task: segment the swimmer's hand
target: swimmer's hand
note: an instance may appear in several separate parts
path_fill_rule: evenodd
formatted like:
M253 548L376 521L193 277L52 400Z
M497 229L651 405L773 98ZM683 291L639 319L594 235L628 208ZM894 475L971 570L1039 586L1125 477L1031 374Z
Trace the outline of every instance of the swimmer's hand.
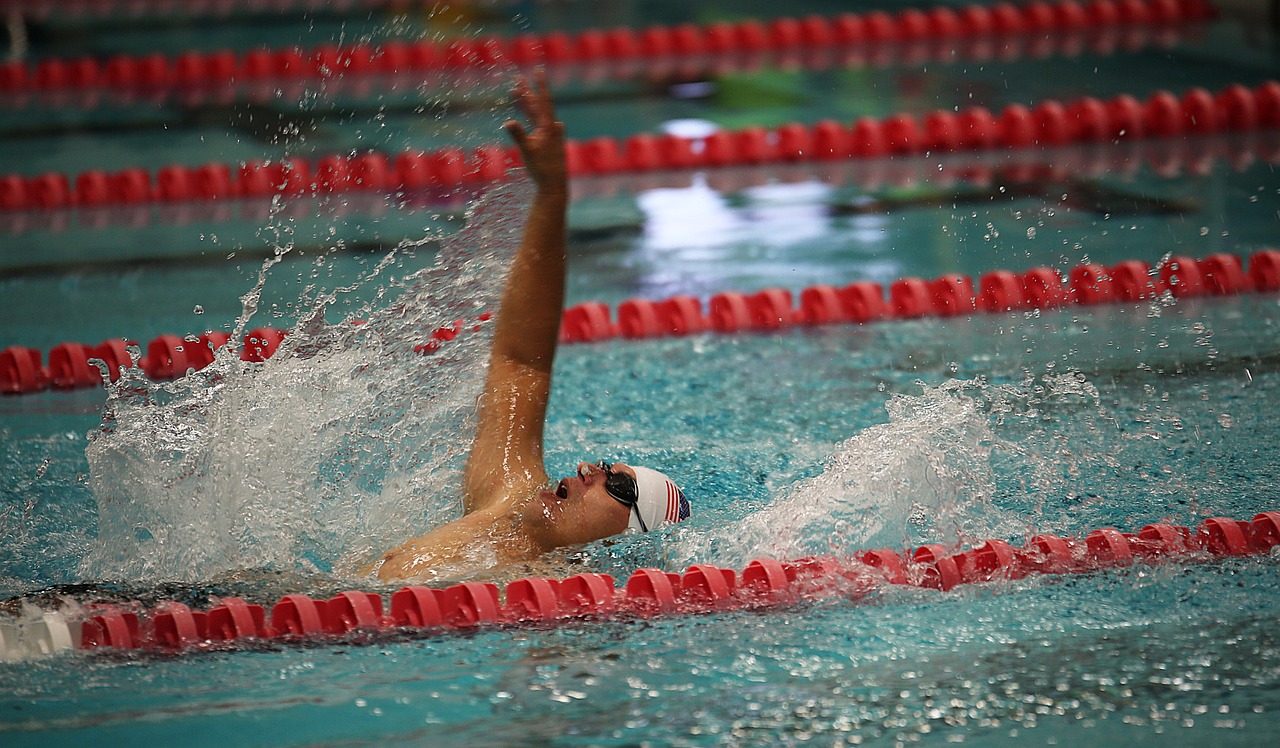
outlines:
M561 191L565 189L567 178L564 141L564 124L556 119L553 103L546 81L545 72L540 69L536 74L533 88L525 77L520 77L512 92L532 125L531 131L518 121L512 120L505 123L504 127L521 152L525 167L539 189Z

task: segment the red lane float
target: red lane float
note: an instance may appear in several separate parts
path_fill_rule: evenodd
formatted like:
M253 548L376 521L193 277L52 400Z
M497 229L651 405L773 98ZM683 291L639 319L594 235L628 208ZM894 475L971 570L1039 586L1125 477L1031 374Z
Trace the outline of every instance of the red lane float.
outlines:
M1142 301L1166 292L1178 297L1280 292L1280 251L1267 249L1252 254L1247 270L1239 258L1222 252L1199 261L1181 256L1172 257L1155 271L1143 261L1124 261L1108 268L1091 263L1070 269L1066 285L1055 268L1034 268L1021 275L997 269L981 276L976 294L971 278L954 274L935 279L905 278L890 284L888 298L880 284L859 281L841 288L821 284L802 290L797 307L789 290L773 288L750 294L726 292L712 296L706 315L699 299L683 295L660 301L633 299L619 304L616 323L607 305L593 301L565 309L559 334L562 343L600 342L621 336L632 339L693 335L709 330L721 333L776 331L799 325L870 322L885 319L912 319L1055 308L1069 303L1083 305ZM94 347L65 342L50 350L47 369L39 350L15 346L0 350L0 393L21 394L56 388L92 387L101 383L101 370L88 361L102 359L113 381L134 362L127 351L132 342L114 338ZM199 337L163 335L151 340L138 364L152 379L176 378L213 363L213 353L229 341L227 333L209 332ZM246 334L240 356L242 360L260 362L274 354L286 333L269 328L258 328ZM435 330L430 339L414 347L416 353L430 355L468 329L476 330L491 317L482 313L472 325L463 319Z
M927 283L919 278L910 277L898 280L891 284L889 290L889 305L895 317L903 319L917 318L925 316L932 311L932 300Z
M1013 311L1022 309L1026 303L1026 293L1022 280L1010 271L994 271L981 276L979 283L979 292L975 301L977 308L984 312L997 313Z
M563 313L560 337L561 342L571 343L582 342L594 342L614 337L617 333L617 328L610 319L610 310L606 305L596 302L590 302L567 308Z
M131 649L139 647L144 643L140 636L140 625L137 613L108 610L84 620L82 625L81 646L86 649L105 647L117 649Z
M724 333L733 333L752 329L752 315L746 295L738 292L725 292L711 296L709 307L710 311L708 318L712 329L717 332Z
M231 641L236 639L253 637L262 638L272 635L266 624L264 607L257 605L249 604L240 598L230 597L221 599L220 603L208 611L206 618L206 630L210 641Z
M61 389L67 389L92 386L100 381L101 376L99 371L87 363L92 354L86 346L78 343L68 342L55 347L49 353L48 377L53 387Z
M806 324L818 325L842 322L847 321L848 317L839 292L835 287L828 285L819 285L804 289L801 293L798 320Z
M658 304L652 301L643 299L634 299L623 302L618 308L618 325L620 333L625 337L634 338L656 337L665 333L661 319Z
M1125 261L1109 267L1089 263L1069 269L1066 282L1055 268L1034 268L1021 275L1001 270L982 275L976 295L971 278L954 274L934 279L904 278L890 284L887 299L881 285L860 281L841 288L822 284L801 290L798 307L792 308L791 294L781 289L769 289L753 294L726 291L710 297L706 328L721 333L779 330L798 325L822 325L836 323L864 323L882 319L911 319L1056 308L1067 304L1090 305L1140 301L1168 292L1181 297L1280 291L1280 250L1259 250L1250 259L1247 271L1237 256L1221 253L1199 261L1185 257L1173 257L1154 271L1143 261ZM566 310L562 342L591 342L607 339L618 332L630 339L690 334L703 330L698 324L678 325L666 323L659 310L673 301L628 300L619 305L619 325L612 325L608 307L595 301ZM678 302L689 319L702 320L702 309L695 298L679 297ZM581 321L589 317L596 320L589 335Z
M702 312L701 303L694 297L680 295L657 303L662 322L662 331L668 334L679 335L685 335L701 333L708 328L708 321Z
M16 346L12 346L0 351L0 392L11 394L37 391L45 388L49 382L48 374L41 364L41 354L38 350Z
M267 639L300 640L348 636L347 642L354 631L372 634L390 629L430 631L434 633L534 623L549 624L571 619L695 614L836 598L861 599L881 585L908 585L947 592L963 585L1018 580L1031 575L1085 573L1141 563L1204 561L1269 553L1280 544L1280 512L1262 512L1249 521L1220 517L1206 519L1196 528L1150 523L1134 534L1101 527L1078 539L1036 534L1020 547L996 538L962 550L934 544L901 553L888 549L859 551L846 558L827 556L784 561L765 557L751 561L740 571L696 563L680 574L653 568L636 569L619 589L613 577L593 572L561 580L536 577L513 580L502 590L492 583L464 583L441 589L409 585L393 593L385 615L382 595L360 591L345 591L326 601L302 594L287 594L272 606L269 623L262 607L237 598L223 598L206 612L194 611L179 602L162 602L148 611L130 605L88 606L84 619L69 622L80 630L81 640L63 646L178 651L222 646L242 640Z
M593 573L583 573L564 580L558 585L557 592L559 606L565 615L578 615L611 613L614 609L616 594L615 580L607 574Z
M1073 302L1079 305L1087 305L1107 303L1112 302L1115 298L1111 275L1109 269L1096 264L1086 264L1074 267L1070 271L1068 277L1068 284Z
M1200 296L1206 294L1206 288L1203 276L1203 270L1193 258L1182 256L1174 256L1161 267L1159 280L1176 297L1187 297Z
M1196 24L1215 14L1208 2L1167 0L1096 0L1083 7L1073 0L1054 3L971 5L955 10L945 7L929 9L776 19L766 24L756 21L606 30L590 29L571 35L560 31L503 38L488 36L417 42L391 41L377 47L362 42L340 47L328 43L312 50L286 49L187 51L172 57L116 55L103 62L89 57L43 60L33 65L11 62L0 65L0 90L21 105L34 94L47 96L60 105L91 105L104 99L147 100L176 95L188 103L247 94L263 98L310 81L324 81L327 90L362 93L371 89L370 76L395 80L402 77L420 81L423 73L467 74L470 68L506 62L520 66L549 65L555 80L570 74L592 79L633 74L639 56L652 64L718 71L752 66L767 54L787 64L885 64L929 58L944 62L991 54L983 50L997 41L1006 60L1025 53L1041 56L1059 49L1073 55L1082 39L1102 53L1175 38L1180 26ZM66 95L97 90L108 96Z
M850 184L873 191L888 183L901 186L937 180L952 180L959 176L981 185L988 185L1001 170L1012 179L1032 179L1038 174L1064 172L1079 174L1133 174L1149 166L1158 177L1173 178L1185 172L1203 173L1219 160L1240 172L1260 159L1275 161L1280 155L1280 131L1269 129L1241 135L1222 133L1195 139L1164 140L1145 143L1123 139L1070 153L1008 148L998 155L974 152L960 158L953 156L949 168L943 172L926 168L924 161L891 163L869 162L852 159L830 160L815 153L814 161L779 170L770 164L739 168L714 176L717 189L733 190L773 181L794 182L818 179L830 184ZM261 220L264 214L263 198L275 193L270 179L263 177L261 192L248 191L242 200L185 203L178 209L164 209L138 202L125 206L67 206L52 211L0 213L0 233L59 232L78 227L97 231L125 224L135 229L150 223L182 225L209 220ZM686 152L679 164L657 175L651 172L591 176L593 182L575 186L575 197L625 191L638 192L659 187L681 188L690 186L696 175L684 168L693 164ZM477 183L498 181L515 160L505 147L491 146L476 149L489 153L474 175ZM435 205L453 199L444 192L400 194L394 199L417 206ZM659 142L671 142L688 152L691 141L664 135ZM289 209L305 212L314 206L300 201ZM147 199L146 175L141 173L143 201ZM322 202L326 197L312 194L306 200ZM0 180L0 204L4 203L4 180Z
M1220 132L1219 121L1240 130L1280 127L1280 83L1272 81L1252 89L1234 84L1215 96L1195 88L1180 98L1158 91L1141 108L1133 97L1123 95L1106 103L1085 98L1068 104L1044 100L1031 111L1013 104L997 117L981 107L926 115L923 130L913 115L898 114L879 121L862 117L848 128L826 120L811 126L789 123L772 132L756 127L711 133L696 150L691 140L648 138L643 146L604 137L566 143L566 157L570 176L596 178L625 173L767 164L782 161L824 162L833 159L919 154L929 150L962 151L1058 146L1107 140L1171 137L1185 132L1200 135ZM229 165L163 166L153 175L134 167L109 175L93 169L72 177L55 173L0 176L0 211L41 211L250 198L330 194L352 191L403 193L477 186L505 176L507 166L515 165L519 155L510 147L487 145L467 151L452 146L429 152L410 151L392 155L370 152L351 157L325 156L313 163L302 159Z
M122 369L138 366L151 378L156 380L177 378L212 363L214 351L227 343L230 335L220 332L208 332L200 336L160 335L147 344L146 355L135 359L128 349L142 350L132 340L112 339L93 346L72 342L61 343L49 351L47 369L43 366L41 353L37 350L14 346L0 351L0 393L17 394L40 391L50 386L61 389L93 387L101 383L103 369L89 362L95 359L101 361L111 381L117 381ZM242 356L244 360L262 361L274 353L285 333L268 328L259 328L246 335Z
M222 17L245 12L257 13L293 11L314 12L321 7L342 11L366 8L371 9L405 5L403 0L222 0L216 2L175 2L171 0L0 0L0 10L29 18L86 19L118 19L122 17L135 18L154 16L177 16L190 19L212 17Z
M1156 296L1163 290L1160 284L1152 277L1150 267L1147 263L1139 261L1128 261L1119 263L1111 268L1109 272L1110 280L1115 298L1120 301L1138 301Z
M932 310L940 316L956 316L976 311L976 303L972 281L967 277L959 275L952 275L938 278L929 283L930 299Z
M179 649L199 644L210 639L207 623L208 614L203 612L194 612L184 604L170 601L157 607L151 616L152 640L157 646L168 649Z

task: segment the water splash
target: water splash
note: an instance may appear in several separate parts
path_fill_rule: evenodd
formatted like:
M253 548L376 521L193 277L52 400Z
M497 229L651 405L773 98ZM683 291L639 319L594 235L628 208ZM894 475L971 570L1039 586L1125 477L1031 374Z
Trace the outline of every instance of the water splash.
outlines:
M402 244L355 284L316 295L273 357L260 365L240 362L237 351L222 349L211 366L170 383L154 383L131 371L110 388L101 428L89 437L90 484L99 504L99 536L79 571L86 578L196 581L230 569L257 568L330 572L402 540L406 527L428 527L459 515L458 473L474 427L474 405L486 371L489 330L482 317L494 311L523 223L529 192L522 181L495 188L470 209L464 229L443 240L433 264L398 281L385 276L404 254L429 251L426 241ZM324 315L346 294L372 289L373 302L333 324ZM247 326L274 258L268 259L254 289L246 294L236 332ZM427 356L414 350L438 328L459 329L458 336Z
M1078 371L1029 376L1022 382L994 384L981 380L946 380L934 387L920 382L921 394L894 394L886 404L888 422L870 426L836 446L818 475L800 481L771 503L729 527L708 531L676 530L669 550L679 563L708 560L738 566L755 557L794 558L818 554L844 555L859 549L885 546L900 550L923 542L959 546L991 537L1016 538L1032 529L1045 530L1047 501L1074 498L1080 489L1082 471L1100 472L1116 468L1113 442L1125 440L1101 401L1097 388Z
M786 495L722 532L678 539L678 555L698 556L712 551L718 559L732 559L735 564L761 555L786 558L825 553L845 553L874 543L902 547L908 539L910 523L927 523L955 541L964 523L960 520L966 509L985 505L994 484L989 457L993 435L983 403L968 394L981 385L952 380L935 387L924 386L922 395L895 395L886 405L890 421L867 428L837 446L820 474L796 484Z

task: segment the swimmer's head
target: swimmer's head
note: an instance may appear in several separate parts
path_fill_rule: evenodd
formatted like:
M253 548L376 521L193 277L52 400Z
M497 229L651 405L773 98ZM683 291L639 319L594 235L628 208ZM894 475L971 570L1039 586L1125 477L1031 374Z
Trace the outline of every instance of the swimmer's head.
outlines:
M540 542L548 546L578 545L633 530L645 533L688 518L691 512L690 503L672 480L658 471L643 467L601 462L580 464L577 475L560 481L554 491L543 491L537 504L524 514L529 532Z
M616 471L610 463L601 462L597 466L606 473L605 489L612 499L631 509L627 529L648 532L665 524L673 524L688 518L691 512L690 504L679 487L667 476L653 469L637 466L618 465Z

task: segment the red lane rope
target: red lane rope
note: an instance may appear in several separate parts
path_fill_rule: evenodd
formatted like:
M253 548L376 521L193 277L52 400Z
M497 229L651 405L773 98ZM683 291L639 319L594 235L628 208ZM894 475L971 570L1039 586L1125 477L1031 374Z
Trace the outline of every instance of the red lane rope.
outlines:
M796 307L789 289L771 288L752 293L726 292L713 295L707 308L696 297L678 296L663 300L631 299L618 304L616 317L607 305L593 301L565 309L559 338L565 343L597 342L621 336L630 339L690 335L704 332L731 333L776 331L793 327L939 317L1140 301L1168 293L1180 298L1280 292L1280 251L1268 249L1253 253L1247 268L1235 254L1215 254L1201 260L1175 255L1157 268L1137 259L1106 266L1085 264L1070 268L1065 279L1055 268L1039 267L1020 274L998 269L982 275L976 287L970 277L955 274L930 280L912 277L897 280L886 289L873 282L856 282L842 288L822 284L802 290ZM92 358L103 359L114 382L123 368L135 365L127 350L133 342L114 338L95 346L68 341L52 348L46 359L38 349L13 346L0 351L0 392L11 394L99 386L101 370L87 362ZM163 335L151 340L137 364L153 379L172 379L212 363L215 350L228 342L227 333L210 332L200 336ZM285 333L267 327L248 332L241 348L241 360L262 361L274 354ZM438 328L414 350L426 356L468 331L478 331L491 317L485 312L474 320L456 320L452 326Z
M1267 249L1252 254L1247 272L1239 257L1221 252L1201 260L1175 255L1154 270L1146 261L1130 260L1107 267L1092 263L1072 267L1065 278L1054 268L1038 267L1021 274L999 269L982 275L976 288L969 276L949 275L930 280L913 277L901 278L888 286L888 297L880 283L857 282L841 288L823 284L803 289L796 307L790 290L773 287L749 294L728 291L712 296L707 310L695 297L679 296L660 301L633 299L620 303L615 317L607 305L592 301L565 309L561 331L562 342L596 342L620 336L635 339L708 332L729 333L778 330L796 326L953 316L1139 301L1168 293L1181 298L1275 292L1280 289L1280 251Z
M875 158L757 164L704 171L712 188L729 192L769 183L806 181L817 178L828 184L852 184L865 190L961 180L988 185L1001 173L1013 180L1050 179L1068 176L1134 175L1147 166L1159 177L1174 178L1184 173L1206 174L1221 161L1238 172L1250 168L1258 158L1280 163L1280 130L1258 130L1250 132L1227 132L1191 138L1101 143L1089 148L1033 148L948 154L945 169L939 171L937 162L921 158ZM88 230L113 230L121 227L138 228L152 223L170 225L239 220L263 221L271 214L272 200L265 197L168 204L137 204L0 212L0 233L61 232L75 227ZM683 188L693 185L694 169L650 171L577 176L570 187L573 200L625 192L635 193L658 188ZM290 200L282 217L333 212L378 214L389 207L382 195L370 193L367 204L350 198L335 206L324 193ZM465 207L466 189L409 193L398 199L399 207L445 209Z
M932 544L904 553L883 549L856 552L850 557L813 557L789 561L760 558L737 570L696 563L680 574L652 568L637 569L620 588L609 574L583 573L565 579L525 578L508 583L503 591L496 584L469 582L442 589L409 585L391 594L389 602L379 594L352 589L326 600L288 593L269 609L234 597L222 598L206 611L194 611L181 602L163 602L149 610L127 605L88 606L80 618L47 613L32 629L30 644L14 634L12 643L0 638L0 646L17 655L43 652L55 637L65 648L182 651L225 647L239 642L265 639L299 641L364 633L352 643L370 641L368 635L393 630L427 631L434 634L527 624L556 625L571 621L685 615L741 609L757 609L831 598L861 599L883 585L909 585L947 592L961 585L1027 578L1031 575L1085 573L1142 563L1189 562L1267 554L1280 543L1280 512L1263 512L1248 521L1219 517L1204 520L1197 528L1150 523L1134 534L1103 527L1077 539L1045 534L1032 536L1021 548L997 538L960 552Z
M139 348L136 342L125 339L109 339L95 346L71 342L62 343L50 350L45 365L40 350L15 346L0 351L0 393L13 394L37 392L47 388L68 389L98 386L102 381L101 369L88 362L96 358L105 364L111 382L118 380L123 369L137 366L153 379L173 379L184 375L191 370L199 370L212 363L215 351L228 343L228 333L212 331L198 336L160 335L148 343L145 355L135 361L128 349ZM265 327L252 330L243 339L240 358L245 361L261 362L273 355L284 337L285 332Z
M151 15L224 16L240 11L262 12L300 10L307 11L328 10L341 12L353 9L401 8L411 5L431 5L427 0L215 0L203 2L196 0L0 0L0 12L40 18L56 15L60 18L90 17L111 18L127 18ZM1091 3L1072 12L1066 20L1071 24L1126 22L1130 23L1165 22L1182 18L1212 17L1216 12L1210 3L1203 0L1165 0L1161 2L1116 2L1105 4L1113 7L1094 7L1099 3ZM1063 21L1048 15L1041 8L1025 12L1028 18L1023 22L1035 30L1060 28ZM1017 24L1018 17L1003 9L1007 2L993 6L973 6L989 10L990 19L979 18L979 23L997 25ZM927 28L914 21L907 24L910 28ZM958 23L958 19L946 21L947 29ZM1015 12L1027 7L1010 5Z
M822 162L920 154L1063 146L1248 131L1280 127L1280 82L1270 81L1251 89L1237 83L1214 93L1201 88L1188 89L1181 97L1160 90L1142 101L1125 94L1105 101L1087 96L1065 104L1049 99L1030 109L1018 104L1008 105L997 115L980 106L958 111L934 110L921 118L902 113L882 119L860 118L850 126L826 119L811 126L793 122L771 131L758 127L716 132L700 140L640 133L621 141L608 137L565 143L569 172L576 176L777 163ZM15 174L0 176L0 211L46 210L263 197L279 194L291 196L353 192L401 192L455 187L501 180L520 157L514 146L485 145L468 151L453 146L430 152L407 151L391 156L378 152L322 157L314 163L298 158L244 162L234 167L217 162L195 167L169 165L154 173L136 167L113 173L93 169L74 176L51 172L30 178Z
M344 11L356 9L373 9L404 6L414 4L415 0L118 0L0 0L0 12L6 16L19 15L25 18L66 20L74 18L121 19L133 19L152 16L205 17L226 17L241 12L259 13L293 11ZM428 5L427 0L416 0L417 5Z
M292 91L322 81L330 92L359 95L395 90L416 91L427 73L464 76L453 85L469 85L465 78L476 68L506 61L519 66L547 65L553 82L678 74L718 73L757 69L767 58L787 67L811 68L912 65L998 58L1008 61L1027 55L1077 54L1084 49L1107 55L1119 47L1133 52L1149 43L1171 44L1215 13L1207 3L1196 0L1096 0L1082 5L1073 0L972 6L906 10L893 15L882 12L755 21L631 29L589 30L573 35L557 32L500 37L342 46L330 44L311 49L189 51L174 57L118 55L102 62L93 57L47 59L31 65L15 61L0 65L0 94L12 108L38 102L61 107L135 103L175 97L190 105L204 101L275 100L281 90Z

